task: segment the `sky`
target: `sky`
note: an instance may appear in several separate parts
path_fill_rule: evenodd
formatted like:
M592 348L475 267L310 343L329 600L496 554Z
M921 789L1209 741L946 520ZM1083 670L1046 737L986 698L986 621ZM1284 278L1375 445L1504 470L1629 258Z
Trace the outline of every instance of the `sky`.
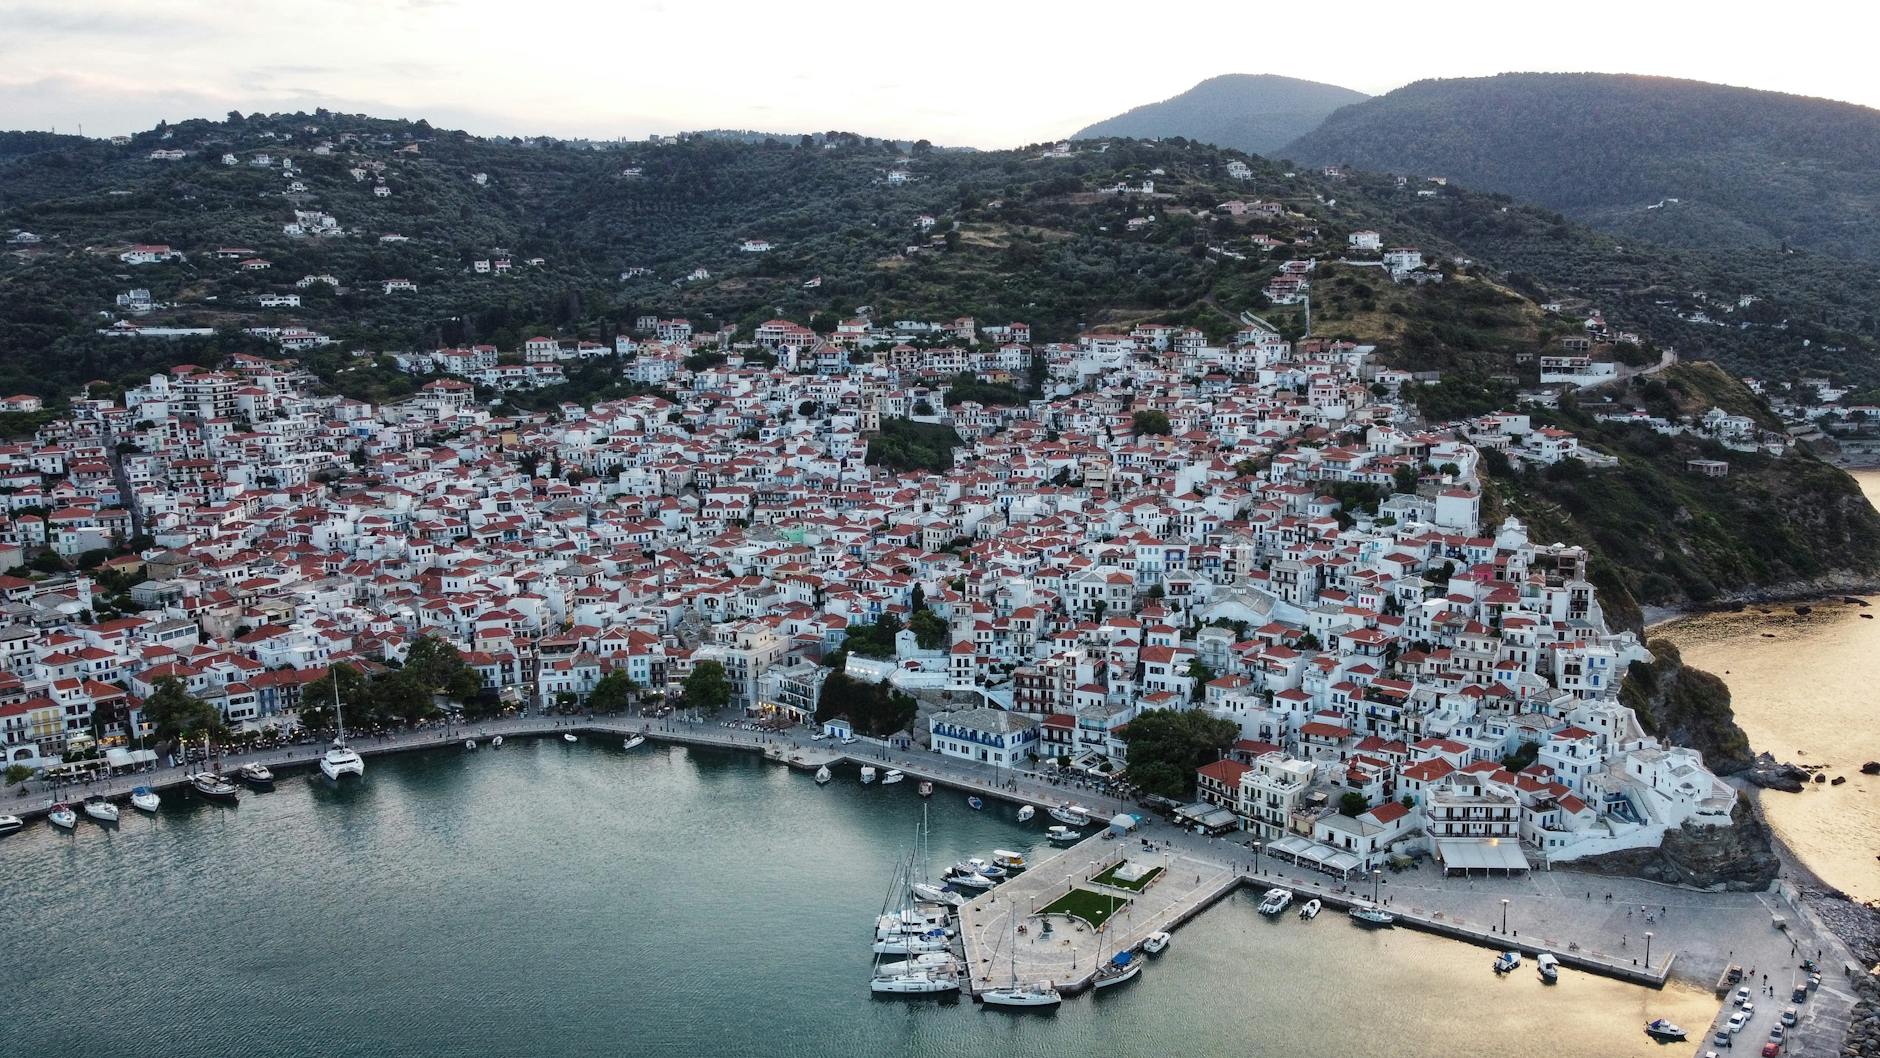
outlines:
M1094 121L1177 93L1221 73L1271 73L1324 81L1375 94L1418 79L1526 70L1647 73L1826 97L1880 108L1880 80L1867 53L1880 34L1880 6L1858 0L1791 0L1785 5L1591 0L1572 5L1448 0L1441 4L1364 0L1287 7L1257 1L1016 0L735 2L699 0L0 0L0 128L54 129L102 136L146 130L158 122L242 112L327 109L417 119L482 134L629 137L705 128L748 128L787 133L835 129L963 146L1008 147L1061 138Z

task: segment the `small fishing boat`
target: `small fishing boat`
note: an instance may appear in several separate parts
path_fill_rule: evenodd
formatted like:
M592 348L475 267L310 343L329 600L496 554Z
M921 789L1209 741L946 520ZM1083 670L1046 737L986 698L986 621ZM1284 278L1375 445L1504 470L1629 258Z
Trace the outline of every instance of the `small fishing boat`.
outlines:
M992 857L994 864L1009 871L1022 871L1029 865L1021 853L1012 850L994 849Z
M1558 962L1557 958L1550 953L1541 953L1536 960L1538 974L1542 981L1549 984L1556 983L1559 975Z
M569 743L574 743L578 741L577 737L574 733L570 732L568 733L564 733L563 738L564 742Z
M1519 953L1514 951L1506 951L1497 957L1492 967L1498 975L1511 972L1519 967L1521 963L1521 957Z
M76 824L77 816L71 805L64 803L54 804L48 815L49 822L56 827L67 830L73 830Z
M833 776L829 768L825 765L818 768L814 776L815 780L818 784L825 784L831 781Z
M1352 906L1348 915L1360 925L1370 927L1388 927L1394 925L1394 915L1373 904L1364 903Z
M1141 971L1142 961L1136 958L1133 952L1123 951L1117 953L1106 963L1098 969L1092 983L1094 988L1101 989L1122 984L1134 979Z
M625 740L623 744L623 750L631 750L637 748L645 743L646 739L644 735L633 735Z
M1320 913L1322 906L1320 899L1314 898L1307 901L1301 908L1298 916L1303 920L1312 920Z
M874 783L878 775L876 769L870 765L863 765L860 771L861 782L865 785Z
M114 823L118 822L120 814L118 807L100 795L92 795L83 802L83 808L87 816L100 823Z
M932 796L934 788L932 782L928 781L921 781L918 786L919 795L924 798Z
M1289 889L1276 887L1266 891L1258 908L1259 913L1270 916L1276 916L1284 912L1291 903L1294 895Z
M967 801L968 807L975 811L983 810L984 805L983 801L978 796L968 796Z
M257 789L264 789L271 788L274 782L274 776L270 769L258 762L251 762L240 767L237 772L239 778L251 787Z
M133 789L130 798L130 802L136 809L149 813L155 813L161 805L161 799L158 794L147 786L140 786Z
M1665 1019L1659 1018L1647 1023L1645 1027L1645 1033L1655 1039L1669 1041L1684 1041L1688 1035L1684 1029Z
M995 881L1001 881L1008 877L1010 873L1007 869L983 858L974 857L965 861L963 865L956 865L956 870L962 866L968 870L976 872Z
M888 769L882 777L881 781L884 786L899 783L905 779L904 773L897 769Z
M474 752L477 748L477 742L473 739L467 739L464 743L464 749L468 752Z
M1019 822L1029 822L1035 815L1036 811L1035 807L1029 804L1025 804L1020 807L1017 814L1017 818Z
M1066 802L1048 809L1049 815L1060 822L1073 827L1080 827L1087 826L1091 820L1087 808L1072 802Z
M228 803L237 803L239 799L239 789L219 774L203 770L187 777L191 787L198 795L210 800Z
M499 748L502 746L504 739L502 735L497 735L492 738L490 744L492 748Z
M994 880L982 874L957 866L946 873L945 880L949 885L976 889L989 889L997 884Z
M1142 946L1145 953L1153 955L1159 954L1167 948L1173 939L1168 931L1157 931L1150 933L1145 939Z
M1071 827L1062 825L1053 825L1047 829L1047 837L1053 844L1068 845L1082 840L1082 834L1078 831Z
M0 837L21 830L25 825L24 820L17 816L11 815L0 815Z

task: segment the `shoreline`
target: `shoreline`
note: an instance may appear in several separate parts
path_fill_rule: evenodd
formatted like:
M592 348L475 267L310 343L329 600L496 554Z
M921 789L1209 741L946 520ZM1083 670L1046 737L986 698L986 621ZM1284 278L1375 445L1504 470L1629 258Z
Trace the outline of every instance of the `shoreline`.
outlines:
M1792 592L1782 589L1765 592L1752 592L1718 601L1690 607L1641 606L1644 629L1647 634L1666 625L1688 618L1719 614L1740 613L1751 607L1808 605L1813 606L1859 606L1846 600L1853 598L1880 599L1880 579L1854 581L1844 589L1821 588L1805 592Z

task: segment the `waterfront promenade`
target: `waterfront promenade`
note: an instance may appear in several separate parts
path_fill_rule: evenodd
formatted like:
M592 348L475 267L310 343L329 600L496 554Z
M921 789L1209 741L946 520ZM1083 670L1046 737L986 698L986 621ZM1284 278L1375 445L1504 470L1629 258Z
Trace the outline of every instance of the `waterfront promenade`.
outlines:
M903 769L910 780L928 779L953 791L935 796L974 795L1045 806L1072 799L1087 806L1097 826L1119 810L1143 816L1143 832L1106 842L1096 838L1034 864L1032 870L973 902L962 921L976 991L1010 980L1010 914L1023 898L1026 912L1126 853L1138 853L1146 836L1170 869L1123 913L1111 938L1075 932L1052 952L1028 930L1031 971L1021 946L1021 980L1051 980L1073 989L1103 952L1139 945L1150 930L1171 928L1245 885L1257 893L1276 884L1294 889L1300 902L1317 894L1335 917L1352 895L1370 896L1370 884L1356 881L1343 893L1343 882L1254 853L1242 833L1212 838L1175 828L1138 808L1084 786L992 769L922 751L895 751L865 742L846 746L796 733L774 734L704 722L625 716L591 718L531 716L468 724L438 725L394 736L355 738L350 744L365 757L458 746L466 739L554 737L573 731L580 739L621 739L642 732L652 741L752 752L804 769L872 764ZM1569 965L1649 983L1672 979L1709 989L1731 962L1755 971L1756 992L1765 973L1778 995L1761 997L1752 1025L1739 1039L1755 1051L1783 1006L1801 958L1820 955L1825 969L1822 990L1798 1007L1802 1020L1784 1053L1795 1056L1836 1054L1852 1003L1846 953L1832 936L1779 893L1715 893L1559 869L1506 878L1447 878L1428 866L1379 878L1378 897L1404 923L1484 946L1483 973L1495 948L1553 952ZM183 785L186 768L175 767L62 788L56 797L73 801L92 793L121 798L138 784L166 790ZM318 741L223 758L228 770L255 759L282 773L312 768L326 746ZM39 789L0 810L27 817L43 815L55 797ZM167 796L194 796L179 788ZM1653 932L1648 959L1645 932Z

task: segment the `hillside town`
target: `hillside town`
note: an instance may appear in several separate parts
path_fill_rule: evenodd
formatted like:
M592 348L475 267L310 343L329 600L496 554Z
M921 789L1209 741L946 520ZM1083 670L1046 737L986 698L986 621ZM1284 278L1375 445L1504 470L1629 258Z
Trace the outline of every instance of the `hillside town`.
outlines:
M873 321L861 312L828 334L772 319L746 339L651 315L611 343L536 337L514 352L482 347L399 354L400 367L432 377L413 398L381 405L321 394L293 360L234 355L217 370L182 365L112 399L80 398L33 437L0 447L2 595L0 733L9 766L122 765L147 733L141 702L172 676L240 732L293 727L302 689L340 662L371 672L397 665L424 636L454 645L491 701L511 708L578 708L609 671L674 700L703 661L723 667L733 710L774 723L840 729L977 763L1103 780L1129 775L1131 723L1150 710L1201 711L1236 725L1238 740L1194 776L1191 823L1260 839L1273 854L1348 877L1406 852L1429 852L1448 869L1514 871L1657 842L1681 824L1729 826L1734 798L1695 751L1659 742L1617 697L1628 665L1651 658L1634 634L1607 626L1580 547L1533 539L1517 518L1495 515L1478 473L1485 455L1544 464L1598 456L1519 412L1427 425L1403 398L1412 375L1383 365L1372 347L1318 339L1289 340L1254 322L1220 345L1193 328L1147 324L1036 346L1025 323ZM506 360L524 371L613 356L641 395L522 414L501 403ZM867 732L818 706L835 666L919 700L912 729ZM935 465L887 465L870 441L896 424L946 438ZM948 398L962 387L1022 386L1030 378L1045 396L1006 405Z

